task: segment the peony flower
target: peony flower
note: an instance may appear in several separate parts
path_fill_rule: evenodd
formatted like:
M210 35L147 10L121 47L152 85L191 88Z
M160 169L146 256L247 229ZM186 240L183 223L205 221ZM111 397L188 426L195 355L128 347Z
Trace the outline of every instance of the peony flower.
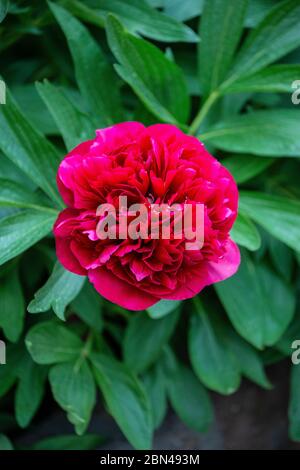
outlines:
M204 287L227 278L235 273L240 263L239 249L228 235L237 216L238 193L237 187L230 173L213 157L209 154L202 143L194 137L186 135L173 125L160 124L146 127L136 122L127 122L96 131L96 138L80 144L63 159L58 170L57 180L58 188L67 208L60 213L54 227L57 256L64 267L74 273L88 276L89 280L103 297L123 307L133 310L145 309L162 299L180 300L190 298L199 293ZM119 211L119 196L126 196L129 204L165 203L169 204L202 203L204 208L204 243L201 249L187 250L184 236L180 239L130 239L99 239L97 232L98 217L97 210L100 204L111 204Z

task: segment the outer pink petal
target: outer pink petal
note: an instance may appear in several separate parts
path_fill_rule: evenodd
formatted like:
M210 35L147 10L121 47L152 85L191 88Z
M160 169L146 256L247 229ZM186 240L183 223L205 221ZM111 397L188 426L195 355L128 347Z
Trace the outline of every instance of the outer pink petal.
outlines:
M192 274L191 278L187 284L181 287L175 292L162 297L171 300L182 300L190 298L197 294L205 287L212 284L226 279L232 276L238 269L240 262L240 254L239 249L233 241L229 239L226 246L227 250L223 259L218 262L211 262L207 263L206 268Z
M145 129L144 125L138 122L132 121L128 121L126 122L120 123L107 128L96 130L97 139L96 137L97 143L104 144L106 147L107 143L111 148L117 147L115 146L125 145L130 142L135 141L138 136L143 133Z
M101 267L94 270L89 270L88 275L90 281L101 295L108 300L124 308L131 310L142 310L147 308L159 301L159 299L122 280L115 275L105 267Z
M87 275L87 271L83 268L73 254L70 248L70 240L63 238L56 237L56 251L57 257L61 264L68 270L76 274L81 275Z

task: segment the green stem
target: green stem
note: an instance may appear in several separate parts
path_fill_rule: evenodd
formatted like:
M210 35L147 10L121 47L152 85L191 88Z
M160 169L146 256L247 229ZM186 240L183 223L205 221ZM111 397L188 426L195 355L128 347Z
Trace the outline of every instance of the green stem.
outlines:
M199 111L192 123L189 129L189 134L193 135L197 132L201 124L208 113L212 106L219 97L219 94L217 90L216 90L210 94Z
M93 339L93 331L90 331L90 332L85 343L83 348L82 349L79 357L76 363L75 362L74 370L76 374L80 369L81 366L84 361L90 354L92 349Z

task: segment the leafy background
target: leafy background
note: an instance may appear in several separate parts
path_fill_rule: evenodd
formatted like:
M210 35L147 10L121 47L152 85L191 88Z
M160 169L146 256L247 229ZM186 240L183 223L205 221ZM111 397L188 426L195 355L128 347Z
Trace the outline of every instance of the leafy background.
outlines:
M1 334L7 345L7 365L0 365L0 448L10 449L26 427L43 419L43 409L56 403L74 426L74 435L53 436L34 444L35 449L96 448L103 437L89 433L89 423L97 402L111 414L131 445L137 449L151 449L153 433L162 424L169 405L186 425L200 432L206 431L215 419L209 391L226 395L235 393L244 376L266 390L272 387L264 367L291 356L291 343L300 336L299 286L300 194L299 186L300 108L291 103L292 82L300 78L300 0L239 0L108 0L14 1L0 0L0 40L1 74L8 86L7 103L0 106L0 318ZM52 231L53 222L63 205L56 188L55 176L59 162L66 152L83 140L94 136L94 130L124 120L138 120L147 125L156 122L172 123L199 137L233 174L240 187L239 217L231 234L242 250L242 264L237 274L230 279L207 289L193 300L184 302L161 301L146 312L129 312L102 299L83 278L66 271L56 261ZM289 416L291 440L300 440L300 366L291 366Z

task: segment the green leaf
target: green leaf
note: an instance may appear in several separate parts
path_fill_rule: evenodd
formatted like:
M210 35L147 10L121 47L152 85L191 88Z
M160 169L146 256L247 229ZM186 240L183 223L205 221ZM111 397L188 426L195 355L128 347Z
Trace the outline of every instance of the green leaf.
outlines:
M230 85L222 88L222 94L248 92L280 92L293 93L292 83L300 76L300 65L295 65L286 64L282 65L274 65L237 80Z
M231 231L231 236L234 241L238 244L252 251L258 250L261 244L261 240L260 235L254 224L252 222L248 217L239 212L237 218Z
M83 287L78 295L73 301L71 305L72 310L88 325L96 331L101 332L103 327L102 310L102 305L103 301L101 296L97 292L90 283L85 283Z
M0 260L0 265L20 254L48 234L52 229L55 220L57 216L57 212L53 210L48 212L26 210L8 216L0 220L0 243L1 247Z
M128 30L134 33L139 33L154 40L169 42L197 42L198 38L192 29L152 8L145 0L128 0L125 2L121 0L97 0L90 2L89 7L76 0L64 0L64 3L68 9L83 19L99 26L103 26L108 13L112 13L118 17Z
M21 347L20 342L15 345L8 345L6 348L6 364L0 364L0 397L3 397L11 388L14 384L17 378L18 370L18 366L24 355L24 350L22 346Z
M11 442L4 434L0 434L0 450L3 451L9 450L13 450L13 446Z
M269 252L274 266L279 274L281 274L286 281L290 282L292 277L294 265L294 261L293 254L292 250L283 243L282 243L275 238L270 237L269 244Z
M158 319L163 317L169 314L179 307L181 305L182 301L161 300L155 304L147 309L147 312L152 319Z
M88 434L84 436L68 435L55 436L44 439L34 445L34 450L92 450L96 448L103 443L103 437L93 434Z
M45 212L53 213L53 208L47 206L48 201L46 201L43 195L31 191L27 188L22 187L19 182L14 181L0 178L0 206L9 207L26 208L38 210ZM44 200L46 202L43 204Z
M141 312L134 316L129 322L125 333L124 344L124 356L125 362L130 369L131 370L138 373L142 372L155 362L161 353L162 350L169 340L175 328L178 318L178 312L174 312L171 314L160 319L155 320L148 317L145 313Z
M75 68L76 79L81 92L89 106L93 114L94 120L98 127L111 125L122 120L122 116L119 90L112 67L106 59L99 45L90 34L88 30L75 18L66 10L59 5L49 2L51 10L63 31L66 37L72 56Z
M231 172L236 182L240 184L248 181L261 173L271 165L275 160L268 157L259 157L252 155L245 155L233 155L222 160L222 164Z
M58 364L52 367L49 374L49 379L53 395L58 404L67 412L68 419L75 427L76 433L80 435L84 433L88 426L95 403L96 397L96 390L93 376L89 367L85 360L81 362Z
M79 357L83 345L80 339L71 331L65 327L52 321L45 321L37 324L30 329L26 337L25 344L34 361L40 364L49 364L65 362L69 362L75 360Z
M205 2L203 12L201 17L199 34L201 38L201 42L199 45L199 75L203 94L206 96L215 90L225 77L231 64L235 51L240 39L243 29L244 19L247 6L247 0L240 0L238 3L231 0L210 0L209 2Z
M95 354L92 358L94 366L95 376L97 382L101 390L108 409L111 414L128 440L133 446L136 449L146 450L151 448L152 436L152 419L150 407L147 397L142 386L135 376L123 365L111 357L100 354Z
M163 370L162 370L158 361L154 366L147 370L143 376L143 381L145 390L149 398L149 401L151 405L151 409L153 424L155 429L159 428L166 415L167 411L167 403L166 386L166 382Z
M31 313L38 313L45 312L52 308L55 313L61 320L65 320L65 309L70 303L79 293L85 281L85 277L77 275L68 271L58 262L55 265L51 275L44 286L36 292L34 298L30 303L27 310Z
M295 441L300 441L300 365L295 365L292 367L291 378L291 389L290 393L289 414L289 434L291 439Z
M258 26L258 27L251 31L237 56L229 77L225 82L224 87L232 83L241 77L252 74L282 57L300 45L299 27L300 9L300 5L298 0L287 0L280 3L274 7Z
M56 187L56 174L60 160L56 150L49 141L36 130L32 126L23 115L9 93L7 93L7 100L6 105L0 107L0 147L5 155L11 160L25 173L60 207L62 207L62 203Z
M17 422L20 427L24 428L28 426L40 406L44 394L46 378L47 378L47 368L39 366L33 362L30 355L27 360L22 362L22 366L20 380L17 387L15 398L15 413Z
M279 157L299 157L300 151L300 143L299 139L300 127L300 111L292 109L282 109L277 109L256 111L241 115L231 117L212 126L204 133L199 135L200 140L213 145L220 149L232 152L251 153L255 155L261 155Z
M168 59L159 49L144 40L135 37L126 32L117 19L109 14L107 22L107 35L109 44L112 51L120 64L115 67L117 71L123 80L129 84L147 108L162 121L169 122L175 124L179 122L183 123L187 120L189 112L189 99L186 84L182 72L176 64Z
M0 23L4 20L7 14L9 6L9 0L0 0Z
M257 384L266 389L270 389L272 386L269 381L266 375L264 370L263 363L260 357L252 346L241 338L234 330L228 328L228 343L229 347L234 354L240 368L241 373L250 380Z
M191 370L182 364L177 364L176 371L172 375L171 380L168 380L168 394L173 408L182 421L188 426L198 432L206 432L213 421L213 408L208 394L203 386L195 376Z
M296 338L300 338L300 311L296 312L296 313L292 321L287 328L284 333L280 338L278 342L274 345L277 351L286 356L292 357L291 356L294 351L292 345Z
M270 346L276 343L285 330L292 319L295 308L295 296L292 288L288 285L264 264L254 264L251 258L243 250L241 264L237 273L229 279L215 285L219 297L233 325L240 335L256 347L261 349L265 346Z
M179 21L186 21L198 16L202 13L203 8L204 0L185 0L184 2L181 0L164 0L163 2L164 6L164 10L166 14L173 17Z
M196 311L192 314L189 330L188 347L189 345L189 354L194 371L199 379L209 388L223 394L231 394L239 387L240 381L240 375L237 363L231 351L228 347L224 339L223 325L211 315L207 313L200 302L199 297L193 298Z
M46 107L43 101L39 95L34 84L30 83L31 84L24 84L16 86L12 85L11 90L13 96L27 120L31 123L33 127L40 131L44 135L58 135L58 129L52 117ZM19 74L19 72L15 71Z
M18 341L23 329L24 322L25 308L22 289L18 277L17 270L12 270L3 278L1 278L0 289L0 326L8 340L14 342Z
M293 249L297 251L299 250L300 229L300 202L297 200L287 198L253 191L240 191L239 206L241 210L259 224L272 235Z
M94 137L95 131L94 127L88 117L75 108L75 107L63 91L51 84L46 80L42 83L37 83L36 85L38 92L48 108L56 123L63 137L67 149L70 150L80 143Z
M270 9L274 7L274 3L282 1L280 0L252 0L248 2L248 7L245 24L246 27L252 28L259 24L264 17L268 14Z

